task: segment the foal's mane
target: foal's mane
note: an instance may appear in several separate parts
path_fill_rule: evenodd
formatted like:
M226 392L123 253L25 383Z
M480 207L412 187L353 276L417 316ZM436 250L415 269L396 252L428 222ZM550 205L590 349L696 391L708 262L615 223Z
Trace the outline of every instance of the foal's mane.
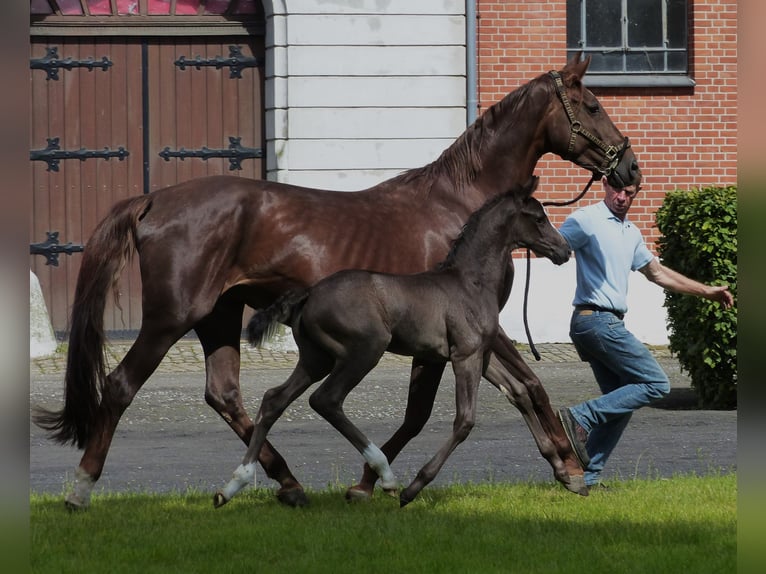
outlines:
M489 108L435 160L427 165L408 170L390 180L394 184L414 185L422 191L428 192L431 186L442 177L453 184L454 189L458 190L470 184L482 168L482 149L489 150L496 138L517 128L529 119L528 109L532 99L532 94L537 94L534 90L544 76L540 76L514 90Z
M513 188L510 191L494 196L487 201L477 210L472 213L462 228L461 232L453 242L450 250L446 258L436 266L436 270L446 269L452 267L455 263L456 255L460 250L463 244L471 240L476 234L480 226L481 221L486 213L503 201L519 195L519 188Z

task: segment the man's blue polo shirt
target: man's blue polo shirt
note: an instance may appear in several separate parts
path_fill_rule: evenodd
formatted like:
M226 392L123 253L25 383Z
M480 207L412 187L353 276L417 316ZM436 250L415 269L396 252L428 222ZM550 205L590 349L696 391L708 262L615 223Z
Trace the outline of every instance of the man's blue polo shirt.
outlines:
M654 257L647 247L639 229L626 218L624 222L611 213L605 202L601 202L579 209L572 213L561 226L560 231L576 255L576 266L577 284L573 305L593 305L617 311L624 314L627 310L628 279L630 271L640 269L652 261Z

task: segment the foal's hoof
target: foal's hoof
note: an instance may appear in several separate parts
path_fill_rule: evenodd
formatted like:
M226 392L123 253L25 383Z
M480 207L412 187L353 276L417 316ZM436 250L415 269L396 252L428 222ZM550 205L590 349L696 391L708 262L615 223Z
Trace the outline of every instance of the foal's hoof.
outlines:
M291 507L303 507L308 506L309 501L302 487L295 487L287 489L279 489L277 492L277 498L281 503Z
M400 506L400 508L403 508L408 504L414 500L415 496L407 494L407 490L403 490L399 496Z
M372 494L368 491L362 488L358 485L350 487L345 494L345 499L349 502L367 502L371 500Z
M221 507L225 505L228 501L229 500L225 498L224 494L220 491L218 491L214 496L213 502L214 506L216 509Z

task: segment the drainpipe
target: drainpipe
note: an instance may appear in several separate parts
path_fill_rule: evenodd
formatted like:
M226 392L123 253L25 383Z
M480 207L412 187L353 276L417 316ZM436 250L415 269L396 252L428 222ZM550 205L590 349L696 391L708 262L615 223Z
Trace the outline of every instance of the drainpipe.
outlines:
M477 87L477 30L478 22L476 10L476 0L466 0L465 4L466 48L466 121L468 126L474 123L477 117L478 104Z

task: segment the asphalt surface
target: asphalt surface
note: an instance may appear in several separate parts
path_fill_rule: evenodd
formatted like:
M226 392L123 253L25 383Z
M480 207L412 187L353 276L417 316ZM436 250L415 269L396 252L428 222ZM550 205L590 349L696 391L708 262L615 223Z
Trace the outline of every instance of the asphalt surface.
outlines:
M196 340L184 339L172 348L154 375L148 380L122 418L96 492L138 491L161 492L197 490L213 492L226 483L247 449L204 400L204 369L202 349ZM737 411L698 410L691 382L665 347L651 348L671 380L671 394L659 404L637 411L605 470L605 479L662 478L691 473L734 472L737 467ZM493 387L485 382L481 384L477 423L469 437L452 455L433 484L461 482L554 482L551 468L538 451L520 413ZM364 460L332 427L312 411L307 402L311 389L294 403L272 429L269 438L287 460L294 474L308 490L348 486L357 482ZM407 394L409 360L387 354L376 369L349 395L344 410L372 440L381 446L401 422ZM523 348L522 353L544 384L554 408L574 404L597 394L597 387L587 364L580 362L570 344L537 345L543 359L537 361ZM454 380L448 365L431 418L423 431L391 465L400 482L405 486L450 435L454 413ZM63 447L48 440L40 429L30 423L30 490L63 495L82 454L73 447ZM290 351L251 349L243 343L241 384L246 406L253 418L265 390L286 380L298 356ZM30 361L30 404L55 407L62 403L65 354ZM130 346L118 341L107 348L110 365L114 367ZM277 488L259 467L256 479L258 488Z

